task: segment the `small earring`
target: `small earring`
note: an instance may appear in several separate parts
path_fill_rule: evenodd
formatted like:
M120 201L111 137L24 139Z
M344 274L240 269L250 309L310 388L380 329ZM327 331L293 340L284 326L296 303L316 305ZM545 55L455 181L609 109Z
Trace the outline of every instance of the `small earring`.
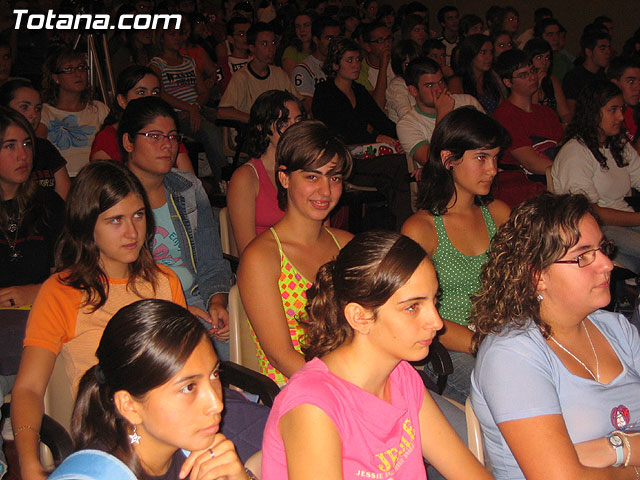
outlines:
M130 443L131 444L139 444L142 437L143 436L138 435L136 425L133 425L133 433L129 435L128 435Z
M539 302L543 301L544 298L542 294L538 293L536 296L537 301Z

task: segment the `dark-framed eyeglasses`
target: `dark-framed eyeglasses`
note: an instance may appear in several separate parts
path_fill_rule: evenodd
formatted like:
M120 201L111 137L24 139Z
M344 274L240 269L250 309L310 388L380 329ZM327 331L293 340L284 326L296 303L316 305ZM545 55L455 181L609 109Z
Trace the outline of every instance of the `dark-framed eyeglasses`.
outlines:
M597 252L600 251L609 258L614 253L615 249L615 244L613 240L609 240L604 242L597 248L585 251L571 260L562 260L556 261L553 263L562 264L577 264L579 268L583 268L590 265L595 261Z
M136 135L144 136L152 140L157 143L160 143L165 137L172 143L178 143L182 142L183 136L182 134L176 133L166 135L161 133L155 132L138 132Z
M525 79L531 76L535 76L538 72L538 68L534 67L531 67L528 71L519 73L520 74L513 74L512 77L513 79L517 78L520 79Z
M73 66L69 66L64 68L54 73L59 74L71 74L75 72L75 71L82 72L87 72L89 71L89 67L90 66L82 64L84 65Z

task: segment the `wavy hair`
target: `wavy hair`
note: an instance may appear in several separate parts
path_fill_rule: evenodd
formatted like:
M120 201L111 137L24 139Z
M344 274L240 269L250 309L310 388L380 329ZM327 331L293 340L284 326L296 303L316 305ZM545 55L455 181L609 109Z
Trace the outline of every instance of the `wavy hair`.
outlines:
M261 94L255 101L250 111L250 118L248 128L246 148L248 153L254 157L259 157L264 154L270 142L270 137L276 131L282 135L282 130L289 120L289 112L285 105L288 102L293 102L297 104L301 111L304 111L300 100L289 92L282 90L270 90Z
M343 312L348 303L356 303L376 313L379 308L386 303L393 294L406 283L421 263L428 258L423 248L413 240L398 233L387 231L370 231L356 235L339 253L335 260L331 261L320 267L313 285L307 292L308 303L306 307L307 316L300 319L306 330L302 348L307 362L315 357L320 357L351 341L354 333Z
M168 301L155 299L139 300L120 309L107 324L96 352L98 363L87 371L81 379L71 421L72 434L76 449L95 448L96 444L121 460L138 476L142 471L128 438L131 426L117 410L113 400L114 393L123 390L129 392L135 399L143 399L148 392L166 383L179 372L202 339L207 338L206 331L200 322L187 309Z
M599 149L603 146L608 148L618 167L622 168L628 164L623 157L624 148L627 141L623 129L615 136L607 136L603 145L601 145L598 137L601 131L600 124L602 119L601 110L609 101L618 96L622 96L621 90L611 81L599 80L586 84L577 100L574 116L565 133L565 143L571 139L575 138L586 146L604 170L608 170L606 157Z
M288 128L281 137L276 149L276 172L283 171L286 175L299 170L305 171L317 169L331 162L336 158L336 164L333 168L331 173L340 174L347 178L351 172L352 166L352 156L346 145L332 134L325 124L316 120L305 120ZM280 210L287 211L287 191L282 185L276 173L276 180L278 203Z
M498 334L508 327L525 328L531 320L536 324L546 339L552 333L550 326L540 318L540 303L537 298L537 281L540 275L579 241L580 234L579 227L580 220L587 214L591 214L589 201L585 196L569 194L559 195L543 192L538 196L525 201L513 210L507 222L501 226L492 241L488 255L489 259L482 269L480 290L471 297L472 303L470 318L475 328L472 343L472 351L476 353L483 339L490 334Z
M345 37L337 37L332 39L328 48L327 56L322 66L322 71L326 74L328 78L334 78L337 73L335 66L339 66L342 59L347 52L354 51L360 53L362 48L353 40Z
M121 163L113 161L96 161L83 167L73 182L67 199L65 223L55 253L56 272L64 272L61 278L62 283L84 292L83 306L91 306L93 312L104 305L107 299L109 287L108 277L100 265L100 251L95 243L94 233L98 216L118 203L130 194L138 195L145 205L146 233L138 258L129 265L128 288L138 295L136 284L138 279L145 280L155 287L157 276L160 271L153 258L149 245L152 240L155 227L153 213L142 185L135 175Z
M456 189L452 166L460 163L465 152L469 150L482 149L493 149L498 147L503 151L511 142L511 136L500 123L472 107L461 107L450 112L438 123L432 135L429 154L419 185L419 191L417 201L417 208L426 210L433 215L443 215L447 213L447 206L456 196ZM490 195L476 196L475 201L477 205L486 205L494 199ZM441 151L448 151L452 153L445 164L442 160Z

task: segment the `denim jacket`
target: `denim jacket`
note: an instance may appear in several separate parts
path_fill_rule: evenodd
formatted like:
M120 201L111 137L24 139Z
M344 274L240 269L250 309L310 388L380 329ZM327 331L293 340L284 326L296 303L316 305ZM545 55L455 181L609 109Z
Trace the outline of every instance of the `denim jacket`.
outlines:
M164 177L164 184L168 206L173 225L178 237L185 264L195 280L190 291L183 291L188 305L194 305L206 310L211 296L218 293L228 293L233 281L232 273L228 261L223 258L218 225L215 219L207 196L199 179L189 172L173 169Z

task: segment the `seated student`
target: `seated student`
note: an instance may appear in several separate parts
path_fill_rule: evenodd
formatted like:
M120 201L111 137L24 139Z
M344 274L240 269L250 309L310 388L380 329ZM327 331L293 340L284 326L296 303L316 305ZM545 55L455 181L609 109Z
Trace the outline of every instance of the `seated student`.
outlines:
M452 67L446 64L446 49L443 43L439 40L433 38L427 40L423 45L423 50L422 48L423 55L434 60L439 64L446 81L455 75Z
M487 260L487 252L498 227L507 220L510 210L504 202L494 199L489 195L493 178L497 172L497 160L509 141L509 134L494 120L469 106L451 111L433 131L431 149L419 185L418 212L408 219L402 227L402 233L417 241L431 258L439 278L441 293L438 309L446 327L439 340L450 352L454 370L449 377L443 394L463 404L470 391L470 375L475 359L470 355L472 331L468 328L471 305L470 297L480 287L480 270Z
M340 35L340 25L337 21L330 17L319 17L313 21L312 30L313 41L316 49L303 61L293 68L291 75L292 82L297 90L302 96L302 100L306 111L311 112L312 101L316 86L320 83L325 81L327 77L322 68L327 55L329 45L332 39Z
M125 41L118 45L110 45L111 61L114 77L119 77L126 68L132 65L147 65L153 57L153 37L154 31L151 29L136 29L134 30L125 30ZM112 41L111 44L119 42Z
M102 102L91 99L91 90L88 84L88 67L82 52L63 47L54 51L48 56L44 66L43 85L43 98L45 102L42 107L41 122L36 132L39 137L48 139L53 143L67 162L67 169L70 176L75 177L81 168L88 163L90 150L93 140L109 111L108 107Z
M276 148L281 136L288 127L305 119L300 101L289 92L277 90L271 90L260 95L251 109L247 148L252 151L253 158L235 171L230 182L227 195L227 203L232 226L238 252L241 256L248 244L257 236L277 223L285 215L278 205L275 174L276 166Z
M581 37L580 42L581 51L584 56L584 63L575 67L567 73L562 81L563 90L571 113L573 114L577 100L579 99L581 90L589 83L598 80L602 80L606 79L605 71L608 67L611 56L611 38L609 34L598 30L586 30Z
M214 188L218 188L222 173L222 169L227 163L221 152L221 142L219 130L211 121L203 115L203 108L209 97L209 90L204 83L201 74L192 58L184 55L179 51L182 46L182 35L180 30L172 29L156 31L156 41L159 54L150 61L149 65L161 80L160 87L160 97L171 105L177 111L178 125L182 132L191 136L201 143L205 151L208 163L211 168Z
M357 83L361 62L360 49L354 41L344 38L336 38L331 43L323 68L328 77L327 81L317 86L313 100L313 116L326 124L335 136L340 136L347 144L385 143L398 146L395 124L386 116L363 86ZM385 195L396 219L396 225L398 229L411 213L407 164L405 159L400 156L373 157L355 161L354 176L349 180L358 185L376 186Z
M195 61L197 69L201 74L205 87L211 90L217 83L217 68L209 54L202 46L195 42L192 34L191 15L182 14L181 19L181 26L180 30L182 35L182 44L180 49L180 53L191 58Z
M512 50L502 54L496 65L496 70L500 76L505 87L509 89L509 97L493 112L493 117L505 127L512 137L512 142L500 164L502 170L498 175L495 196L505 201L512 207L543 190L546 183L546 172L550 169L562 138L563 130L557 113L548 107L532 102L538 88L537 71L526 54L520 50Z
M446 64L451 66L451 56L454 49L458 45L460 40L459 35L459 14L458 10L455 6L447 5L438 10L437 16L438 22L442 28L441 34L436 38L443 43L446 49Z
M409 40L414 42L418 48L422 48L423 44L428 38L428 28L423 17L415 14L410 14L405 17L402 23L401 30L401 36L402 40Z
M149 247L153 222L152 212L141 184L124 166L113 162L94 162L84 167L72 185L67 202L65 223L56 252L56 273L43 283L30 313L25 336L23 353L13 392L11 417L18 453L22 478L42 479L46 477L38 457L39 432L42 418L44 395L57 355L62 353L70 384L74 393L81 375L96 362L94 353L107 321L120 308L142 298L163 298L185 306L179 279L171 270L154 262Z
M535 23L534 30L534 38L538 38L544 40L550 44L553 52L552 65L551 73L561 82L563 82L564 77L568 72L574 68L573 62L574 58L569 56L567 52L563 50L564 38L566 31L562 25L554 18L545 18Z
M434 129L441 120L452 110L463 106L471 106L484 113L481 105L473 96L462 94L450 94L439 65L430 58L421 57L410 62L406 69L405 76L409 92L416 103L414 108L401 118L397 125L398 135L404 150L413 161L415 165L424 165L429 157L429 146Z
M233 74L248 64L252 58L247 41L247 33L251 26L251 22L244 17L236 15L229 20L226 25L226 39L223 43L219 43L216 48L217 60L218 86L220 94L224 94Z
M189 172L172 169L180 140L175 111L162 99L151 96L130 102L123 114L118 129L118 138L126 158L125 163L142 184L148 198L155 222L151 251L155 261L170 268L179 276L189 310L202 319L211 330L220 358L228 359L229 320L227 309L227 294L232 283L232 275L228 261L223 258L218 227L207 196L199 179Z
M419 361L427 356L431 343L442 323L436 308L438 287L435 271L425 252L417 243L397 233L379 231L360 234L341 250L337 257L320 268L314 284L308 291L309 303L304 321L307 331L304 352L308 363L294 375L276 399L265 429L263 444L262 475L263 480L322 478L342 479L367 478L426 479L424 458L448 479L487 479L492 478L462 442L426 390L418 373L407 361Z
M479 16L472 14L466 14L460 18L459 23L458 44L463 39L470 35L483 33L484 24L482 20ZM456 44L451 53L449 70L457 68L458 56L459 55L458 46ZM446 78L454 74L448 75L443 67L443 72ZM444 44L442 44L442 48L444 51L445 47ZM443 59L443 64L446 65L446 64ZM433 58L438 61L435 57L430 57ZM445 55L443 51L443 57Z
M528 41L534 38L534 31L535 25L544 19L553 17L553 13L550 9L545 7L535 9L533 16L533 26L525 30L521 35L516 38L515 44L516 48L523 49Z
M621 89L626 107L624 111L624 126L626 135L632 146L638 136L638 122L640 98L640 57L618 57L611 61L607 74L608 78Z
M268 90L286 90L298 97L300 96L286 73L279 67L273 65L276 43L273 26L262 22L258 22L250 28L247 34L247 39L253 58L246 67L236 72L233 76L220 102L218 113L218 118L223 119L237 120L245 123L249 122L249 112L256 98Z
M395 123L412 109L415 104L415 99L409 93L404 76L407 65L413 60L421 55L421 50L413 40L402 40L396 43L392 49L391 65L395 76L389 84L385 95L386 101L385 110L389 119Z
M338 19L339 23L343 26L345 39L346 38L357 40L357 38L354 34L360 24L360 18L355 7L348 5L341 8L339 14Z
M588 199L581 195L557 195L544 193L521 204L494 237L487 265L482 274L482 287L474 299L471 317L476 330L472 341L477 357L472 382L471 402L482 427L485 448L496 479L546 480L552 478L632 479L638 476L640 436L632 435L640 419L640 336L623 315L599 310L610 302L609 281L613 266L609 257L614 248L605 239L592 212Z
M512 37L516 34L519 26L519 13L513 6L507 6L500 9L499 13L496 16L496 22L492 25L491 30L495 37L496 32L505 31Z
M555 191L561 193L581 193L586 195L603 224L603 233L616 242L617 250L615 260L636 273L640 273L640 216L624 199L632 188L640 188L640 157L629 143L623 130L624 99L620 89L610 81L598 81L585 87L576 105L576 114L566 133L567 140L558 153L551 171Z
M238 272L238 284L245 308L255 334L254 339L258 348L261 372L283 386L293 373L303 366L305 361L300 349L300 340L305 331L298 321L306 303L306 292L319 267L335 256L353 236L348 232L327 227L324 222L341 197L343 178L349 175L351 168L351 155L343 143L335 139L324 125L317 121L304 121L288 128L279 141L276 153L276 180L279 207L286 212L284 217L272 227L258 236L244 251Z
M459 45L459 54L456 75L449 80L449 90L453 93L465 93L476 97L488 115L491 115L506 96L504 89L492 67L493 57L492 51L493 47L489 37L479 34L467 36Z
M107 454L109 459L117 459L140 479L178 480L186 477L228 480L250 480L255 477L245 469L231 441L220 431L223 408L223 390L220 380L220 361L209 340L207 333L196 317L178 305L163 300L141 300L119 310L108 322L96 351L96 363L81 378L72 420L72 434L76 449L82 454ZM71 456L48 478L86 478L83 471L74 467Z
M71 183L66 167L66 161L49 140L42 138L34 137L33 152L33 167L30 173L39 186L53 190L64 200L67 196ZM34 131L38 128L41 121L42 100L38 91L29 80L19 78L10 80L0 87L0 106L8 107L22 114L27 119Z
M282 58L282 69L290 76L295 66L304 61L315 49L312 31L312 23L316 14L309 11L305 11L299 13L294 19L293 25L295 32L295 36L290 42L289 46L285 49Z
M514 48L514 44L512 36L509 32L505 30L501 30L493 33L490 37L493 45L493 54L494 64L499 56L504 52L510 50Z
M383 109L385 105L385 94L387 87L393 78L393 74L390 63L393 38L392 31L382 24L376 22L372 22L364 26L362 33L362 47L364 51L364 55L358 77L356 81L366 89L379 107Z
M122 153L118 144L117 131L120 119L125 108L131 100L148 96L160 96L160 81L157 75L151 68L139 65L131 65L123 70L116 81L116 97L109 114L105 119L103 129L96 135L91 148L90 161L103 160L113 160L122 162ZM176 162L176 167L193 173L193 168L186 149L181 142Z
M528 56L533 66L537 69L538 87L537 94L532 98L533 103L537 103L546 106L555 110L559 117L563 126L566 127L571 119L571 114L559 80L551 73L551 67L552 49L548 42L542 39L534 38L525 43L523 50Z

